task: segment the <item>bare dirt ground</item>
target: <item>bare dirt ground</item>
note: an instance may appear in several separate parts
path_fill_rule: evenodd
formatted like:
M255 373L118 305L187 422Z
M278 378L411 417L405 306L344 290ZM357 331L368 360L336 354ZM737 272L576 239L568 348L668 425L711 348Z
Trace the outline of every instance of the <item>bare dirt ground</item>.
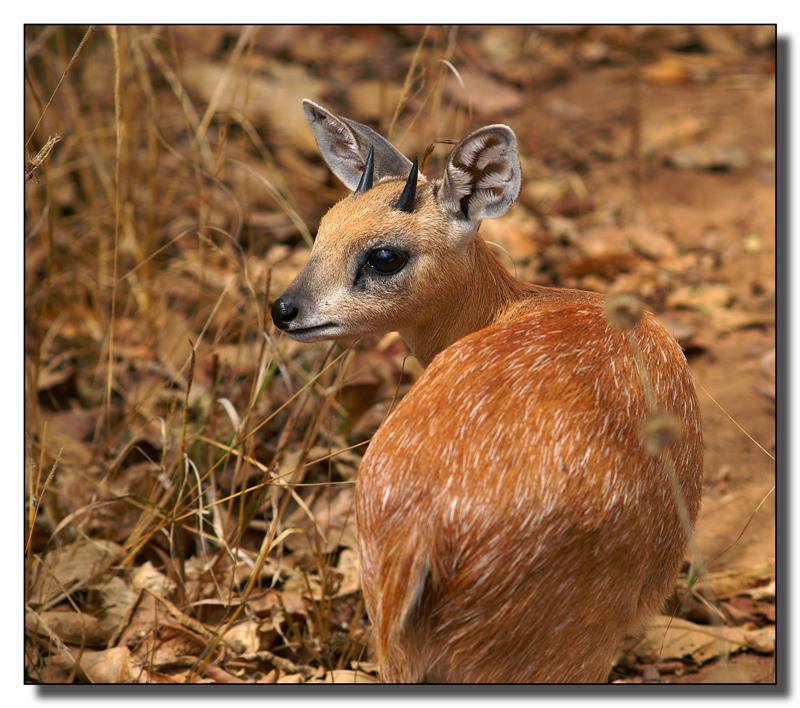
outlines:
M630 638L610 679L619 682L769 682L774 680L775 434L775 47L772 27L604 27L503 27L29 28L26 37L26 431L28 500L26 666L32 682L239 682L375 681L353 550L352 486L363 448L397 395L404 395L420 371L396 336L349 345L299 345L277 336L264 309L303 264L320 215L345 192L320 161L298 103L307 96L388 134L409 156L489 122L509 123L521 142L524 182L519 202L505 219L482 224L481 233L520 277L544 284L637 294L662 318L684 347L698 387L706 447L704 498L697 529L702 576L677 579L675 596L643 637ZM448 148L440 143L428 157L427 171L438 175Z

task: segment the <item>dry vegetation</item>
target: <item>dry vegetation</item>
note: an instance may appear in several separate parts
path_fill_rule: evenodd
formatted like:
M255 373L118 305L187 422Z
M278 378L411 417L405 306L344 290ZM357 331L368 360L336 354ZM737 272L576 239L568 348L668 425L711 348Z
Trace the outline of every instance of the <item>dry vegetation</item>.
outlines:
M28 27L26 33L26 540L26 669L31 682L375 682L353 548L353 487L360 455L393 402L411 386L420 369L394 334L377 341L313 346L293 343L273 330L266 307L304 263L318 218L345 191L322 164L299 105L308 96L379 129L408 154L426 155L428 171L438 172L449 140L489 122L507 122L517 131L523 156L524 192L509 216L481 228L511 269L531 281L617 293L635 292L667 323L685 348L698 383L706 430L706 489L695 545L702 562L677 583L675 596L642 638L632 638L610 678L619 681L772 681L774 640L774 226L774 30L770 27L359 27Z

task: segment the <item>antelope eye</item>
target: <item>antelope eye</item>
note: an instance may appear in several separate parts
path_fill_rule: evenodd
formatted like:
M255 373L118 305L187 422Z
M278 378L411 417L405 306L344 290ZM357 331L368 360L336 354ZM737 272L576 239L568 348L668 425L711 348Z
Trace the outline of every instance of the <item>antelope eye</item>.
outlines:
M399 272L407 263L407 257L403 254L397 251L386 248L380 248L372 251L367 258L367 264L373 269L381 274L388 275Z

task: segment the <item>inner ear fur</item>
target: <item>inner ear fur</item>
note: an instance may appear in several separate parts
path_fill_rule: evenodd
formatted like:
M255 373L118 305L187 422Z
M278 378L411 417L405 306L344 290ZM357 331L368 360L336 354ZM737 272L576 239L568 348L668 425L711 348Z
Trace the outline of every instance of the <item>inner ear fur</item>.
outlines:
M475 224L486 218L496 218L504 214L516 199L520 191L521 173L516 137L513 131L506 125L491 125L479 129L463 139L454 149L447 160L439 204L454 218L468 221Z
M386 139L371 128L356 121L336 115L309 99L304 99L302 103L303 109L319 147L321 155L334 174L353 192L357 187L363 171L370 146L374 149L374 174L376 182L387 177L406 179L412 163Z

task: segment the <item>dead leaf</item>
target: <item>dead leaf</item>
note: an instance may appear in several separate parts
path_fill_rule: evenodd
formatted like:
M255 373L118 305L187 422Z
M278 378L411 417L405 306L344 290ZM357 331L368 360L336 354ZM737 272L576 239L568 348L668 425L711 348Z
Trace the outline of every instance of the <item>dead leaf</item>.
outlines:
M479 35L480 46L488 57L499 63L509 62L519 58L522 52L524 36L519 26L499 25L483 28Z
M62 594L63 589L68 591L84 585L97 575L105 570L122 549L119 545L110 541L81 539L70 544L53 550L40 559L34 560L31 576L37 578L37 583L31 592L30 601L33 606L46 605Z
M47 414L44 417L48 425L46 444L48 456L52 459L59 457L68 464L84 467L91 462L92 456L90 445L84 442L93 432L96 421L96 414L91 411L78 408L71 409Z
M107 650L96 652L89 651L84 653L80 660L81 666L88 678L95 683L125 683L130 682L132 677L131 652L126 646L119 646Z
M378 666L377 662L365 661L352 661L351 666L355 669L371 674L376 675L378 674Z
M125 646L119 646L109 649L99 651L68 649L61 651L53 657L54 663L64 671L71 671L76 664L91 683L109 684L128 683L132 681L133 673L131 651Z
M707 127L707 121L701 117L690 115L680 115L654 118L644 122L642 129L643 134L641 151L644 156L649 156L655 153L675 146L686 141L697 138Z
M39 615L29 611L25 614L25 622L26 630L48 637L53 634L63 642L87 647L103 645L111 635L112 628L101 624L98 618L84 613L71 611L51 611L43 612Z
M569 262L558 267L559 274L565 277L581 277L592 274L597 274L607 278L612 278L621 273L627 272L633 269L636 263L636 256L631 252L620 252L616 253L608 253L601 256L593 256L574 259Z
M665 159L667 163L681 169L700 171L729 171L745 167L749 161L746 153L740 148L735 146L717 145L702 143L676 149L669 153Z
M499 247L495 252L496 256L513 272L513 266L516 261L530 259L538 254L539 248L535 237L538 226L537 222L521 205L505 218L498 220L487 220L482 223L480 229L480 234L486 241Z
M758 673L730 662L720 662L710 666L703 677L702 682L706 684L751 684L763 682L765 677L759 677Z
M165 372L171 376L177 375L188 361L191 352L189 340L197 341L197 335L193 326L181 312L170 313L169 326L165 327L156 344L156 355ZM152 399L152 390L160 390L163 386L163 376L152 371L142 376L141 381L132 382L125 396L141 406L148 402L151 407L156 403ZM148 417L155 417L155 412L151 412ZM143 386L143 391L138 390ZM176 262L175 268L179 267Z
M758 592L766 593L762 597L774 597L775 588L774 584L775 560L750 567L710 573L701 577L695 585L695 590L707 597L722 599L733 597L737 595L755 592L754 599L762 599ZM763 587L763 591L756 590Z
M673 315L659 315L658 320L670 333L679 343L683 347L688 346L694 339L697 334L697 328L692 322L681 319Z
M710 320L718 333L725 334L741 329L752 327L759 327L769 325L774 322L774 315L767 313L756 313L748 311L736 309L715 310Z
M712 284L696 287L685 286L670 293L667 298L667 305L676 308L694 309L704 314L718 333L725 334L742 328L767 325L774 322L774 316L770 313L758 313L732 307L733 293L727 285L719 284Z
M230 67L225 64L206 62L190 62L184 67L182 77L190 91L197 94L206 102L210 102L217 92L221 93L218 110L227 112L235 111L248 117L252 121L268 120L270 124L271 142L287 142L304 151L316 151L316 144L312 134L303 118L301 100L309 96L316 97L323 93L324 83L311 77L302 65L273 63L269 67L270 74Z
M679 57L668 55L642 68L641 73L642 78L652 83L661 84L683 84L691 81L691 75L688 66Z
M768 599L775 599L776 591L776 587L774 578L765 585L762 585L744 590L740 594L751 598L756 601Z
M746 252L754 255L760 253L763 249L764 243L760 236L754 234L745 237L743 244Z
M326 591L317 575L308 573L294 572L284 581L283 588L282 599L288 612L293 612L289 609L292 605L296 606L303 604L303 597L320 603L326 595ZM275 618L275 612L272 617Z
M278 672L276 669L272 669L260 679L255 681L258 683L271 684L275 684L278 676Z
M368 410L381 398L394 392L387 390L381 395L387 381L395 382L398 373L390 357L383 353L375 351L355 351L353 355L350 365L341 386L339 399L346 413L348 429L352 430L362 415ZM332 450L319 447L309 453L310 459L320 458L330 454ZM343 453L344 457L337 455L334 460L347 460L347 453ZM343 438L341 448L348 447ZM351 457L350 462L359 462Z
M686 669L686 665L680 661L661 661L656 664L656 667L660 674L669 674L682 675Z
M723 601L719 603L722 608L734 624L739 625L743 625L747 623L752 623L762 627L766 621L774 622L775 618L774 605L770 603L759 603L749 597L743 596L737 596L727 601Z
M303 674L284 674L279 677L275 683L279 683L280 684L285 683L294 684L305 683Z
M296 533L286 538L286 545L294 551L309 548L316 551L318 541L322 553L330 553L340 546L355 548L355 519L353 489L349 487L338 489L334 487L325 487L310 508L314 523L302 509L295 510L287 519L287 526L300 528L304 533Z
M749 40L752 46L759 49L763 49L773 47L776 42L776 28L774 25L762 24L748 26Z
M398 84L379 79L367 79L352 84L348 89L347 94L348 104L351 108L352 115L360 116L359 120L363 122L369 120L378 122L390 118L402 94L402 89Z
M221 45L226 38L234 37L240 33L242 28L230 25L223 26L203 25L173 25L168 29L177 47L187 52L191 56L196 55L206 55Z
M43 667L35 674L37 679L44 684L64 684L68 682L72 673L72 665L66 667L59 654L51 654L44 659Z
M336 595L338 597L348 595L359 590L360 586L360 581L358 557L355 551L348 549L344 549L340 554L336 569L342 575L342 580Z
M121 619L125 625L118 627L117 644L133 647L140 647L144 639L149 636L160 623L173 622L169 614L159 604L155 595L145 592L136 595L133 603ZM145 647L141 651L146 654L149 648ZM122 608L115 608L117 611Z
M657 60L641 69L641 77L650 83L679 85L694 82L700 83L709 81L722 64L717 57L668 53L663 55Z
M155 569L151 562L147 561L133 571L131 578L132 587L136 590L140 590L145 589L157 595L168 597L176 590L176 583L159 571Z
M108 627L114 632L122 631L122 624L132 611L139 597L139 593L131 589L129 585L121 578L115 576L104 583L89 586L92 590L100 594L102 601L103 612L101 620L103 627Z
M43 362L44 365L39 369L36 383L38 392L44 392L62 385L75 376L75 367L67 362L66 364L60 357L54 362Z
M759 629L751 630L746 631L746 637L747 647L759 653L766 654L774 653L775 649L775 626L767 626Z
M697 34L700 41L710 53L717 53L738 56L742 55L745 49L745 45L736 40L731 31L734 28L726 26L709 24L705 25L700 24L693 28Z
M202 643L187 635L177 635L170 632L167 638L162 640L161 636L154 642L151 634L149 645L149 651L145 650L149 642L144 642L137 648L135 656L141 662L147 662L147 666L155 668L190 667L195 665L199 654L203 647ZM159 634L165 633L162 628Z
M251 659L256 657L260 647L260 642L259 623L254 620L247 620L233 626L223 635L223 640L226 646L235 654L245 659Z
M213 664L206 665L205 671L206 675L216 683L227 684L246 684L251 682L241 679L218 666Z
M652 229L638 228L630 228L625 231L626 237L631 245L636 251L653 260L660 260L666 258L672 258L677 256L677 249L674 243L667 236Z
M254 593L247 602L248 611L254 616L261 618L269 617L275 608L280 609L281 603L281 593L271 590L258 594Z
M551 214L567 217L576 217L590 212L594 207L594 203L583 182L577 175L569 174L563 177L553 178L543 178L527 181L523 186L520 201L536 212Z
M570 242L576 243L579 238L579 230L575 219L554 215L550 215L546 217L546 229L549 234L556 239L565 239Z
M629 242L622 229L612 226L594 226L580 233L575 244L584 255L591 257L603 257L614 254L631 253Z
M477 69L471 68L461 68L459 72L464 83L466 90L453 78L446 82L446 92L456 101L464 105L471 105L477 114L486 115L505 114L516 110L523 106L524 100L522 93L513 86L498 81Z
M580 105L574 102L561 97L556 96L546 102L546 107L548 111L558 118L572 121L585 119L587 109Z
M377 402L361 415L354 423L350 431L351 437L361 439L369 439L383 422L386 418L393 404L394 395L392 393L392 398L383 400ZM416 366L417 359L410 358L406 361L405 370L405 374L417 378L414 367ZM347 469L341 471L345 473L344 478L354 480L356 476L357 469L357 465L350 467L351 474L347 476Z
M673 291L667 298L667 305L671 307L694 309L710 313L726 307L731 301L733 296L729 286L721 284L711 284L697 287L684 286Z
M714 658L746 649L752 649L761 653L771 653L774 649L774 627L752 630L734 627L699 625L677 618L662 615L652 623L645 635L632 649L641 661L648 663L666 659L681 659L688 657L698 664L702 664Z
M652 665L645 665L642 672L642 677L645 683L654 683L658 682L660 678L660 674L659 670L656 666Z
M323 678L310 680L306 683L317 684L353 684L357 683L364 684L376 684L381 682L377 678L361 671L344 669L337 669L326 673Z
M659 260L658 264L658 268L672 274L681 275L688 273L699 266L701 261L696 254L690 253L679 255L672 257Z

